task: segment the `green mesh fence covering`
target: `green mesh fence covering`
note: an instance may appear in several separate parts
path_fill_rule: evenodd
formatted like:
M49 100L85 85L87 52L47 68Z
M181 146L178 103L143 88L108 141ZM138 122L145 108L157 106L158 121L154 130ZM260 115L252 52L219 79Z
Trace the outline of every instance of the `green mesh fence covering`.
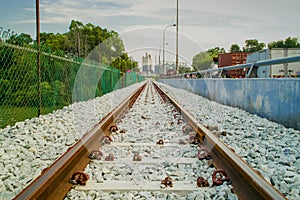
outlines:
M122 73L117 69L111 67L98 64L86 64L81 61L76 61L62 57L52 55L43 51L41 47L40 62L41 69L40 76L40 82L38 76L37 51L34 49L13 44L0 40L0 129L8 125L12 125L16 122L38 116L38 110L40 105L38 87L40 83L41 91L41 114L46 114L70 104L73 100L72 96L74 88L74 83L80 67L86 65L92 66L101 71L101 77L96 77L99 81L96 90L90 91L92 97L99 96L110 92L115 89L119 89L144 80L144 78L139 76L135 73ZM84 90L88 91L88 88Z

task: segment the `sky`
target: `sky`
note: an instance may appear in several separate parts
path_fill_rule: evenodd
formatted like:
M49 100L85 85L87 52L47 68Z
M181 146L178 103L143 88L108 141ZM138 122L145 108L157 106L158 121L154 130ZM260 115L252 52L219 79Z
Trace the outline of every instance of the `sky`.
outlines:
M273 41L284 40L288 37L296 37L300 40L300 11L300 0L254 0L250 1L232 0L216 0L212 1L194 0L179 0L178 47L179 62L184 62L191 66L193 57L198 53L216 47L222 47L228 51L233 43L243 47L246 39L256 39L267 44ZM118 32L124 43L126 52L141 64L142 57L146 52L152 56L153 63L159 63L159 57L162 63L163 52L165 52L165 61L175 61L176 49L176 27L169 26L176 23L176 0L54 0L40 0L40 10L41 32L64 33L68 31L71 20L78 20L85 24L89 23ZM27 33L36 38L36 27L35 0L1 0L0 15L0 26L4 31L9 29L17 33ZM165 45L163 45L163 34L165 38Z

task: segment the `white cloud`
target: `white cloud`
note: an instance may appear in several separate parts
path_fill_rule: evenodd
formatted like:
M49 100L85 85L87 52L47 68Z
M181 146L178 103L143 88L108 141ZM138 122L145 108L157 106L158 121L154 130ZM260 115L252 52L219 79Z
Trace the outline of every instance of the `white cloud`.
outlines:
M241 47L244 43L245 39L252 38L257 38L263 42L267 43L275 40L284 39L289 36L299 36L300 29L298 21L300 14L298 10L300 6L300 0L279 1L269 0L254 0L250 1L228 0L201 1L197 0L179 0L179 22L180 40L182 41L179 46L181 55L190 58L195 54L206 49L218 46L228 49L232 43L238 43ZM165 26L176 22L176 0L69 0L41 0L41 23L46 27L68 27L71 20L74 19L86 23L90 22L96 25L110 29L116 30L124 35L123 39L127 49L159 48L162 43L162 30ZM172 52L175 45L174 34L168 34L169 44L167 47ZM35 23L34 19L22 19L19 23ZM27 12L35 12L34 8L26 8ZM51 32L57 32L60 30L55 29Z

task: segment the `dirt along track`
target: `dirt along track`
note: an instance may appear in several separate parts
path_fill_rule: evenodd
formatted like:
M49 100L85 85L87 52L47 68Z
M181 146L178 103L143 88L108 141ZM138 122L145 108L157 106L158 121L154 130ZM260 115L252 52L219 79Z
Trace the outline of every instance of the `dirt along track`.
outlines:
M179 199L204 199L254 199L285 199L285 198L221 142L206 128L195 120L177 104L171 103L170 99L150 81L140 90L141 96L135 95L129 98L131 103L126 103L110 114L108 122L103 121L96 125L81 141L77 148L73 146L65 155L66 159L59 159L56 164L63 160L65 168L58 167L51 174L56 174L56 178L51 175L45 178L51 181L44 191L36 192L33 196L47 198L50 193L58 194L51 183L64 183L64 187L60 187L60 192L65 187L70 189L73 185L67 181L76 182L78 177L70 175L79 170L84 179L89 178L85 184L74 185L72 190L66 195L65 199ZM18 197L19 199L34 189L29 187L35 184L29 186L27 191L21 193ZM51 165L43 174L52 172ZM135 104L129 110L125 107L132 104L135 100ZM78 157L73 161L69 161L74 155ZM63 174L57 175L60 170Z

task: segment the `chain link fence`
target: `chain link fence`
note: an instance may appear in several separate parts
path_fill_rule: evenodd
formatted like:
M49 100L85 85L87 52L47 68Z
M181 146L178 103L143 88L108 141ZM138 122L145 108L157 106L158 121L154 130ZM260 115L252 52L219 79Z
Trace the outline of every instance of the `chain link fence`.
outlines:
M111 92L115 89L119 89L144 80L145 79L134 72L128 73L122 73L117 69L99 64L88 64L80 60L76 60L54 55L47 53L41 46L40 63L41 69L39 82L37 59L38 52L34 45L28 46L17 45L11 41L0 38L0 128L15 124L16 122L38 116L39 108L41 104L41 114L47 114L54 110L59 109L72 103L72 94L77 73L81 66L88 65L101 70L101 77L95 91L91 91L95 97ZM39 97L38 88L40 84L41 97Z

